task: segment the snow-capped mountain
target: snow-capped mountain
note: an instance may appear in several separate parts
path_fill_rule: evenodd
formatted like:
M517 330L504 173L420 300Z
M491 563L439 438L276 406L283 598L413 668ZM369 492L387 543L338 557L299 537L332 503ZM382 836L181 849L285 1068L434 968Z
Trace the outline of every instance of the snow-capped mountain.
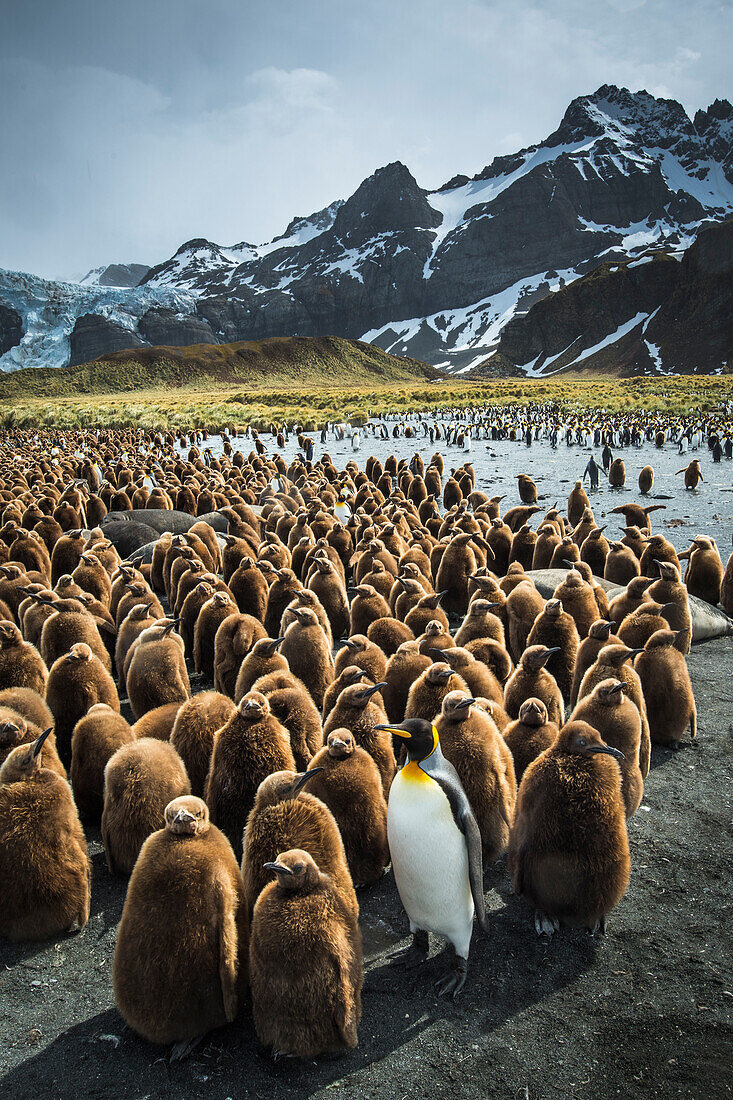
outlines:
M294 219L282 236L264 245L222 246L199 238L185 243L172 257L148 270L138 287L113 305L106 298L99 308L100 320L132 333L140 343L193 342L225 342L281 335L336 335L362 338L394 353L413 356L462 374L497 352L504 328L540 302L605 264L630 265L661 254L679 261L703 228L733 215L733 106L721 99L690 119L679 103L608 86L571 102L558 129L540 144L495 159L475 177L456 176L435 192L423 189L399 161L376 171L350 197L306 218ZM16 312L16 320L0 317L0 366L11 369L38 356L39 320L17 299L9 303L0 272L0 300ZM93 346L121 338L96 321L96 309L74 299L63 314L72 323L57 346L66 341L72 363ZM77 293L65 287L54 292L64 299ZM526 369L543 370L541 354Z
M148 265L133 263L126 264L113 264L91 269L82 279L78 280L83 285L90 285L124 287L130 288L138 285L149 270Z

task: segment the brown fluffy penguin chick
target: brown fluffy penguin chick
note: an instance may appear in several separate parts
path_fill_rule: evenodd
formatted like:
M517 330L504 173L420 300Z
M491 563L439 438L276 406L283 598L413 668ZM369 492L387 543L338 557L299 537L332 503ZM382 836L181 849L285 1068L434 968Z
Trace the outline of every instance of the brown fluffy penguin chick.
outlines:
M242 697L250 691L254 683L263 676L277 670L288 671L289 667L287 660L278 651L284 639L282 636L274 639L266 638L258 640L244 659L237 675L234 693L234 701L238 704Z
M623 897L629 882L630 860L618 750L604 744L598 732L586 723L572 721L562 728L554 744L529 765L520 784L509 847L508 864L515 892L535 908L536 933L552 935L562 923L604 931L607 916Z
M665 609L658 603L652 601L643 604L624 619L618 630L618 636L621 642L631 648L643 648L649 637L658 630L671 628L664 615Z
M393 724L402 722L404 718L410 689L419 676L433 663L431 657L421 653L418 643L415 641L402 644L388 662L384 678L385 686L382 690L384 706L389 721Z
M116 943L112 974L116 1004L127 1025L153 1044L181 1044L174 1054L183 1054L193 1040L235 1019L247 986L248 962L248 921L239 869L227 838L210 823L208 809L201 799L186 795L172 800L164 809L164 826L146 839L129 882Z
M456 614L465 615L468 605L468 579L477 570L477 558L470 544L473 533L461 532L453 536L442 555L435 582L436 591L445 593L442 601L443 607L447 614Z
M80 642L86 643L106 668L111 671L111 659L102 639L94 617L80 601L70 600L58 600L53 603L53 613L43 624L40 642L40 654L49 670L57 659L67 653L73 644Z
M470 694L474 697L483 697L493 700L503 707L504 699L503 689L494 673L481 661L477 660L468 649L457 646L451 649L432 651L431 655L435 661L447 663L466 682Z
M230 719L220 730L214 746L207 781L205 799L210 809L212 820L227 836L238 859L242 853L242 833L260 783L270 774L284 770L295 771L295 763L287 731L271 712L267 698L259 692L248 692L240 701Z
M618 628L626 617L635 610L644 602L649 602L651 598L647 591L653 582L652 577L638 576L629 581L624 591L621 592L610 601L608 619Z
M315 559L316 571L310 582L309 587L319 600L328 618L333 638L339 638L349 632L350 618L350 610L346 590L340 575L333 563L324 558Z
M314 611L309 608L291 608L297 619L286 629L281 651L283 657L287 660L291 672L304 683L319 711L322 709L325 692L335 675L333 659L328 641Z
M343 648L339 650L335 662L335 675L338 676L347 665L355 665L364 669L374 683L383 681L387 665L387 658L380 648L365 635L355 635L345 640Z
M109 760L104 770L104 803L101 824L101 829L108 867L112 874L130 874L146 838L162 826L165 808L172 799L190 793L190 784L182 761L175 749L169 743L151 738L143 738L118 749Z
M421 718L432 723L440 712L444 697L452 691L463 691L466 695L470 694L466 681L445 662L441 661L432 664L415 680L410 689L405 710L404 719Z
M47 728L53 724L53 717L49 707L42 696L36 692L26 688L11 688L0 691L0 709L9 708L15 711L29 722L37 726L39 731Z
M7 621L0 621L0 690L16 687L26 687L44 696L48 675L48 671L36 647L24 641L21 632L14 623Z
M250 915L260 893L269 879L264 864L275 857L279 848L301 842L331 877L347 911L356 919L359 911L342 839L334 817L326 805L304 788L318 773L311 769L300 773L290 770L279 771L265 778L257 790L253 807L246 821L242 867L246 904Z
M507 650L493 639L475 639L464 646L478 660L484 663L494 674L501 685L505 685L515 666Z
M587 637L592 623L601 617L595 597L593 587L585 582L583 578L577 570L571 569L567 574L565 578L556 588L552 597L561 601L564 610L572 616L575 622L580 639Z
M720 602L723 609L729 617L733 617L733 552L728 559L721 587Z
M97 823L101 820L104 800L104 770L111 756L121 747L134 741L134 735L130 726L123 716L104 703L97 703L76 723L71 740L71 763L69 777L75 801L82 819Z
M53 721L50 715L43 726L25 718L21 713L5 706L0 706L0 766L17 745L31 744L41 735L42 729L53 728ZM52 733L42 742L40 767L46 768L53 771L63 779L67 780L67 772L58 755L54 733Z
M685 489L696 489L699 482L704 480L701 470L699 460L695 459L690 462L688 466L676 472L676 474L684 473Z
M640 569L643 576L654 578L660 575L658 564L660 560L673 562L680 570L680 560L672 543L659 533L646 538L646 544L640 559Z
M420 652L427 654L434 649L438 649L453 648L455 644L454 640L448 632L446 631L438 620L431 620L427 625L422 635L417 640Z
M388 602L373 586L366 584L360 584L353 590L354 596L350 609L350 634L366 634L369 625L377 619L390 616L391 612Z
M575 527L580 521L585 510L590 508L590 502L581 481L576 481L568 497L568 518L572 527Z
M644 785L639 763L639 751L641 740L641 719L637 708L625 695L627 685L622 681L610 678L596 685L592 693L581 700L575 708L571 716L571 721L584 721L597 730L603 741L623 753L623 759L619 761L622 779L622 790L627 820L636 812L643 796Z
M609 546L609 552L605 562L603 574L604 579L619 585L625 585L634 577L640 575L639 561L631 548L619 541L610 541Z
M527 639L537 617L544 607L545 601L532 582L528 579L513 589L507 598L506 605L506 612L508 625L507 636L508 644L507 648L513 660L518 663L527 645Z
M115 648L115 666L119 689L125 689L125 665L127 661L127 657L134 643L144 630L151 626L155 625L156 618L150 615L148 606L142 602L134 605L121 623L118 630Z
M555 742L559 731L557 724L548 720L547 708L542 700L532 697L523 702L519 710L519 717L513 721L501 732L512 754L517 784L520 783L528 765Z
M724 576L724 568L718 551L712 539L699 535L693 540L689 552L689 561L685 576L685 583L689 594L715 606L720 602L721 587Z
M329 875L323 873L308 852L296 849L280 854L266 869L278 877L262 891L253 915L250 948L250 975L255 1029L262 1044L278 1053L309 1059L322 1055L357 1047L357 1029L361 1013L361 987L364 981L359 923L344 909L342 898Z
M147 712L132 725L133 734L136 739L151 738L163 741L169 741L177 714L182 704L177 702L163 705Z
M502 706L495 701L484 697L479 696L474 698L476 707L485 712L494 722L499 732L503 734L504 731L511 722L511 720Z
M680 651L689 653L692 636L692 621L687 586L681 581L679 571L673 563L662 561L657 562L661 576L651 584L647 591L648 599L664 605L664 615L671 629L678 631L685 630L689 632L678 640L684 640L686 646Z
M177 712L170 736L170 742L182 759L188 775L193 796L203 797L216 735L234 713L235 707L230 698L216 691L208 691L196 694L181 705Z
M379 770L386 799L394 775L396 764L390 735L381 730L374 730L376 726L388 723L387 715L384 709L375 699L387 682L380 682L374 685L355 684L343 689L324 723L323 732L324 740L334 729L347 728L352 732L356 742L372 756Z
M564 721L564 708L562 696L554 678L544 667L552 655L552 649L541 645L533 645L525 650L520 661L507 682L504 692L504 708L510 717L517 718L523 702L530 697L541 699L546 705L549 719L560 727Z
M649 725L644 693L639 675L629 663L641 650L630 649L622 643L613 644L609 643L600 650L596 659L586 672L580 684L578 692L578 702L587 695L591 694L596 685L609 678L623 680L627 685L627 697L637 706L641 720L641 736L639 756L640 767L643 779L649 774L651 746Z
M547 601L543 610L538 616L533 625L527 640L527 646L538 645L559 649L547 662L546 668L554 677L564 699L569 700L572 685L578 648L580 641L575 621L571 615L565 611L559 599L554 598Z
M301 771L307 768L312 757L323 745L323 737L321 717L305 685L291 674L274 673L255 682L252 690L260 691L267 697L272 713L281 723L289 735L291 747L297 770ZM268 683L268 681L277 681L279 676L283 676L283 682Z
M324 696L323 715L325 720L333 708L341 692L344 688L353 684L368 682L370 678L365 670L355 665L347 665L329 686Z
M414 640L415 634L406 624L397 619L390 617L383 617L370 623L367 632L367 637L377 645L388 658L396 652L400 645L407 641Z
M611 633L614 623L608 620L599 619L592 624L588 636L580 642L577 653L570 694L570 704L572 708L577 701L579 688L586 671L595 661L601 649L608 644L621 644L617 635Z
M512 755L492 719L481 709L474 706L474 698L461 691L452 691L443 699L441 712L435 725L443 754L456 770L475 816L481 835L484 862L490 862L498 858L507 848L517 789Z
M625 483L625 465L622 459L617 457L611 463L608 474L609 484L610 488L622 488Z
M133 648L126 679L128 698L135 718L139 719L147 712L168 703L184 703L190 696L190 685L185 660L183 639L174 629L175 623L170 620L159 620L156 624L145 630L137 640Z
M496 613L498 603L480 598L472 599L461 625L455 635L455 646L465 647L467 643L476 639L491 637L504 647L506 643L504 627L502 622Z
M640 678L644 696L651 740L656 744L678 748L685 732L689 725L692 742L696 739L697 722L696 705L685 658L676 646L677 632L669 630L658 630L648 641L634 663L634 670Z
M226 592L217 591L202 606L197 617L194 631L193 658L195 670L203 675L207 682L213 682L214 676L215 639L218 630L230 615L239 615L238 608Z
M91 867L84 835L68 783L53 771L41 766L41 752L44 741L51 733L50 728L31 744L22 744L13 749L0 768L0 878L3 884L3 903L0 909L0 936L16 941L43 939L85 927L89 916Z
M370 754L357 744L350 730L342 728L330 731L326 743L311 761L311 769L321 769L309 783L309 792L324 803L332 812L340 831L352 880L356 886L373 884L380 879L390 861L387 834L387 806L384 795L379 770Z
M225 618L216 632L214 643L214 687L216 691L233 698L239 671L243 661L252 648L255 642L266 637L263 625L253 616L234 613Z
M60 758L67 768L71 762L71 744L74 727L95 703L104 702L119 714L120 704L117 690L111 676L85 643L76 643L67 654L56 661L50 670L46 692L46 701L54 716L56 740Z
M284 635L291 624L296 621L295 609L300 608L310 608L315 614L329 644L329 648L333 650L333 637L329 619L317 596L309 589L303 589L296 594L294 599L285 609L282 615L280 633Z
M445 594L441 591L420 598L415 606L408 611L404 621L406 626L417 636L423 633L428 622L435 619L439 620L447 632L449 628L449 619L439 604Z

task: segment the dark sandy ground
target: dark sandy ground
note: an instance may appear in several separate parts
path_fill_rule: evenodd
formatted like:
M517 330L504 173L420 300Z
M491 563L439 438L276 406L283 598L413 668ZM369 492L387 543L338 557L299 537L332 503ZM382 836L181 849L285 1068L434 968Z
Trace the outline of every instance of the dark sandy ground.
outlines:
M605 938L565 929L550 942L535 935L531 911L512 895L504 861L485 870L489 937L474 936L468 983L459 1001L449 1004L434 997L433 984L447 964L437 943L424 970L407 975L386 965L386 952L406 941L407 925L391 874L360 898L366 969L358 1050L340 1059L314 1064L270 1060L257 1044L247 1007L236 1024L208 1038L186 1062L169 1064L166 1051L151 1047L128 1030L114 1007L110 970L126 884L108 874L98 829L89 831L94 870L91 920L83 933L49 943L14 946L0 942L0 1097L4 1100L199 1098L348 1096L388 1098L462 1096L519 1100L677 1097L710 1100L733 1095L733 955L730 877L733 864L733 638L696 646L688 659L698 706L699 742L676 753L655 747L642 806L629 824L633 871L628 893L610 919ZM660 472L660 489L673 497L656 524L681 549L695 532L714 533L724 553L730 537L733 497L729 491L733 463L713 467L707 454L700 454L710 484L686 495L672 473L690 459L646 446L639 452L624 452L631 488L619 495L603 490L592 501L597 516L620 501L636 499L637 470L650 460ZM511 474L522 469L535 475L540 491L561 499L583 471L589 451L476 443L470 456L453 448L446 456L450 466L469 458L475 463L479 488L509 493L507 504L518 502ZM413 453L412 441L368 441L354 457L361 466L368 454ZM350 444L329 442L328 448L339 466L352 456ZM669 530L660 519L682 521ZM434 447L418 448L428 458Z
M349 1096L391 1098L432 1096L497 1097L519 1100L678 1097L712 1100L733 1094L732 1055L733 969L731 893L733 786L733 640L721 639L695 647L689 659L699 714L699 743L675 753L655 747L643 802L629 826L633 869L629 891L613 914L605 938L564 929L550 942L535 935L531 911L512 895L504 861L485 872L490 934L474 938L467 986L457 1002L448 1004L434 996L433 984L447 964L436 943L427 966L408 975L387 965L385 953L406 938L406 921L390 874L360 898L366 967L359 1049L339 1059L315 1064L270 1060L256 1042L247 1008L236 1024L213 1035L186 1061L169 1064L166 1051L151 1047L126 1028L114 1007L110 969L126 885L108 874L98 831L90 831L94 873L91 920L83 933L46 943L17 946L0 943L0 1095L5 1100L65 1100L80 1097L127 1100L197 1098Z

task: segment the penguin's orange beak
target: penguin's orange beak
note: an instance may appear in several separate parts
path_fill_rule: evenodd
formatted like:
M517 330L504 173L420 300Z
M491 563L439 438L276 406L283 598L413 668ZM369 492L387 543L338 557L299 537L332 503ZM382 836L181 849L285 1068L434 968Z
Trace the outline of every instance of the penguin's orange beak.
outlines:
M410 740L412 734L397 727L393 727L387 724L377 725L373 728L376 730L388 732L392 735L406 740Z

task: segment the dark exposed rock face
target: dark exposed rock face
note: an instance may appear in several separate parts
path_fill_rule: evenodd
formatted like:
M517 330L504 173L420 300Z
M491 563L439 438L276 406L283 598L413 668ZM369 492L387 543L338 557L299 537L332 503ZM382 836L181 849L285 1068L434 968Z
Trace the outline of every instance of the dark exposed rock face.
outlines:
M100 286L131 287L137 286L148 272L149 268L142 264L111 264L99 275L98 282Z
M71 350L69 366L90 361L108 352L126 349L143 345L144 341L135 333L101 316L93 314L86 314L78 317L70 337Z
M721 224L704 228L681 262L663 255L641 265L608 264L536 303L524 316L512 319L503 330L498 352L500 362L523 365L531 363L540 371L549 358L548 371L568 366L595 369L612 364L625 374L657 371L708 372L733 359L733 218ZM582 354L626 327L613 342L589 358ZM638 317L637 323L630 330L627 324Z
M673 292L662 300L658 313L650 321L647 332L648 339L659 346L662 360L672 369L704 371L718 369L723 362L733 363L733 218L721 225L704 229L684 257Z
M218 342L210 326L204 319L197 317L178 316L173 310L159 309L149 309L138 322L138 331L147 343L156 346L160 345L178 347L196 344L213 344Z
M539 301L525 315L511 320L503 331L499 349L501 355L518 364L526 364L543 355L547 358L558 355L567 349L577 355L584 349L594 346L638 313L651 313L676 286L680 265L675 259L660 257L651 262L635 268L608 264Z
M0 303L0 356L20 343L24 334L22 318L15 310Z

